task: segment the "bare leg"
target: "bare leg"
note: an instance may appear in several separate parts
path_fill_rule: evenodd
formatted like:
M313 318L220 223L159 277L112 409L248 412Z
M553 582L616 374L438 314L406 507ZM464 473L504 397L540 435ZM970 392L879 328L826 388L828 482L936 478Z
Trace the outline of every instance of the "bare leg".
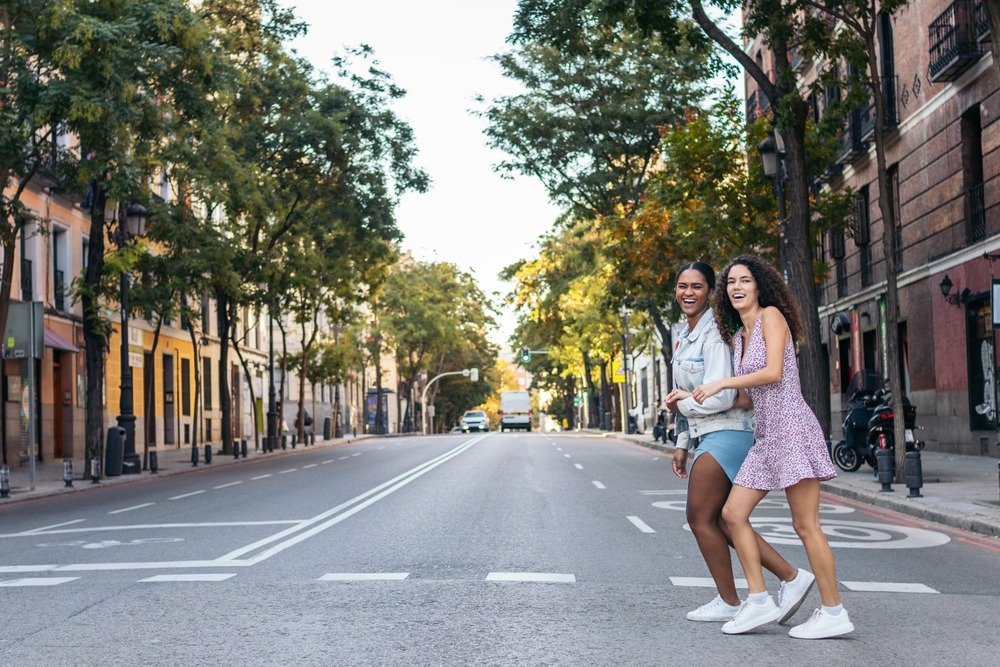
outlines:
M749 517L759 502L766 496L767 492L734 485L722 510L722 516L729 529L733 543L748 583L748 589L751 594L766 592L761 563L761 554L758 544L758 537L750 524Z
M733 545L729 529L721 517L722 509L729 495L732 485L724 470L708 452L698 457L690 472L688 490L687 519L719 594L726 603L735 606L740 603L733 576L731 555L728 547ZM783 581L789 581L797 575L798 570L787 561L767 542L755 532L755 537L763 566Z
M837 606L841 601L837 585L834 556L821 527L819 517L819 504L820 488L818 479L805 479L785 490L792 516L793 527L804 546L820 592L822 604L826 606Z
M689 473L687 519L719 594L726 603L733 606L739 605L740 601L735 587L728 535L722 530L721 511L729 494L731 483L724 470L709 453L699 455Z

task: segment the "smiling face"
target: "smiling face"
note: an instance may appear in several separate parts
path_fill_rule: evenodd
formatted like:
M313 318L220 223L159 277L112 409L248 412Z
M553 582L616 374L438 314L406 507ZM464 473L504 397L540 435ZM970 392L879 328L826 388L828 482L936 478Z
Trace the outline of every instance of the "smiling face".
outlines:
M758 305L759 297L757 284L748 266L741 264L735 264L730 268L727 279L727 294L734 309L740 313L752 312Z
M675 298L681 309L690 322L696 322L707 309L709 304L710 287L706 278L701 272L693 268L689 268L682 272L678 277L675 290Z

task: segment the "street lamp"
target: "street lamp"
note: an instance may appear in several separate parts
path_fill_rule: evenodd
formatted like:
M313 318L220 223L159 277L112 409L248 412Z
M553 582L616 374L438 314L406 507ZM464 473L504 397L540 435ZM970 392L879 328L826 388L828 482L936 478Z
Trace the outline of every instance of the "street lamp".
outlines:
M785 234L786 214L784 188L786 180L785 157L785 149L781 133L772 129L758 147L765 176L771 180L778 205L779 262L782 275L788 283L788 273L787 258L785 248Z
M623 303L620 308L620 314L623 319L624 330L623 339L623 366L624 380L623 391L624 425L623 432L627 434L630 432L629 427L629 419L631 412L630 389L628 368L628 364L630 353L630 338L629 317L630 311L627 305Z
M128 304L129 282L128 272L123 269L120 278L121 336L121 360L120 405L117 423L125 432L122 474L139 474L141 467L141 460L135 449L135 421L133 395L132 374L129 351L129 308ZM110 235L119 249L124 249L132 240L144 235L147 212L141 204L134 202L127 206L121 201L118 213L119 228Z

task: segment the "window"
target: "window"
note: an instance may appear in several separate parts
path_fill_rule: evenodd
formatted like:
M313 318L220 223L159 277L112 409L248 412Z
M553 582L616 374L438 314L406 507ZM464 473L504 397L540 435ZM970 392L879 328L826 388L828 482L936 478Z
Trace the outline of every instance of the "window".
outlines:
M191 390L191 367L190 360L186 358L181 358L181 411L183 416L190 416L191 412L191 402L190 398Z
M203 360L203 402L205 410L211 410L213 406L212 397L212 359L205 357Z
M870 286L873 281L871 241L871 232L869 212L869 194L868 187L864 186L858 193L855 199L856 208L855 213L855 242L859 250L861 283L863 287Z
M974 242L983 239L987 232L984 202L982 128L980 107L977 103L962 115L960 122L961 138L961 155L962 163L966 228L967 241Z

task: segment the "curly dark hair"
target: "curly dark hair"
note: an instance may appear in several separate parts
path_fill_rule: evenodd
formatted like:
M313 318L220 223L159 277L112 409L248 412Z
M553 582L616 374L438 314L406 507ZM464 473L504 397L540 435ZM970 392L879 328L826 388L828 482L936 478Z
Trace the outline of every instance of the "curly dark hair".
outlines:
M797 303L791 291L781 275L769 262L755 255L746 254L733 259L722 272L711 298L717 324L722 338L726 343L731 345L733 336L743 325L739 314L732 305L728 297L727 288L730 270L737 265L747 266L757 286L759 304L762 308L773 306L777 308L785 318L792 335L793 343L799 343L805 340L805 332Z

